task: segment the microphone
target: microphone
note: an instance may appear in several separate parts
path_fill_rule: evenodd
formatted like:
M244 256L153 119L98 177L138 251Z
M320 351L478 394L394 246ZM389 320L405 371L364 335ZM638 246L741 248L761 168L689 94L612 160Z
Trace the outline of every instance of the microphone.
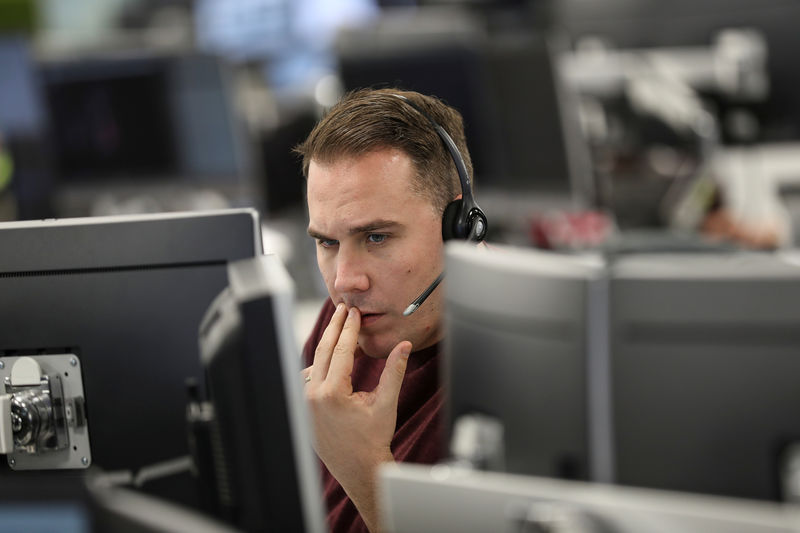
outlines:
M422 294L409 305L403 312L403 316L409 316L415 312L430 295L436 288L440 283L444 276L444 271L434 280L434 282L425 289Z

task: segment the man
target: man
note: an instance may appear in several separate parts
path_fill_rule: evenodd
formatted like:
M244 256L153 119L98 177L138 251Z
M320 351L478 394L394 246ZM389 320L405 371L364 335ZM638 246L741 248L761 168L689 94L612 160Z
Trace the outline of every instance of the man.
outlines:
M297 150L303 157L309 215L309 234L316 240L318 264L330 296L304 349L306 390L314 421L317 453L324 464L324 488L330 528L335 532L379 531L376 486L379 465L393 461L433 463L442 458L441 391L438 376L442 292L437 289L413 315L403 316L404 309L443 271L442 215L448 203L460 197L461 189L455 165L434 128L416 106L448 131L461 152L469 175L472 171L460 114L436 99L411 92L384 89L356 91L345 96L318 124Z

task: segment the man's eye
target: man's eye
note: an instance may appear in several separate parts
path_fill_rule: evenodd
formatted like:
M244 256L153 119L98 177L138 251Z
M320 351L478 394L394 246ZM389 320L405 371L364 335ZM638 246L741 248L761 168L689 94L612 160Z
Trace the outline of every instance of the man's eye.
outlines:
M372 243L373 244L378 244L382 243L386 240L387 236L388 235L382 234L369 234L367 237L368 242Z
M325 248L329 248L334 247L339 244L337 240L327 239L318 239L318 241L317 241L319 245Z

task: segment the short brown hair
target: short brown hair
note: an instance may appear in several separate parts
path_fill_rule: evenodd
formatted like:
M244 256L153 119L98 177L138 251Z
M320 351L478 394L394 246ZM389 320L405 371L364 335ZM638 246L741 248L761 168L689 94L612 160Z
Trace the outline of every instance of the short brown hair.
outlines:
M412 187L414 191L429 199L440 212L462 191L456 168L451 156L428 119L407 102L395 96L401 95L409 99L440 125L453 139L462 155L467 171L472 181L472 163L467 149L463 121L460 113L437 98L414 92L385 88L381 89L361 89L347 93L317 124L304 142L293 150L303 156L303 174L307 178L311 159L326 165L344 157L356 157L384 148L397 148L409 156L416 170L416 175Z

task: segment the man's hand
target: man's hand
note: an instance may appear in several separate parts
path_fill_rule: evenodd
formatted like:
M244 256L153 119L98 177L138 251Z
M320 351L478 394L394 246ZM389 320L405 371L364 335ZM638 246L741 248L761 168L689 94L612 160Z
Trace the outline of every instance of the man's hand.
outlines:
M340 302L317 347L312 366L304 370L304 375L311 378L304 386L313 417L317 453L330 472L339 482L358 509L368 528L373 532L377 530L376 481L377 469L382 463L394 460L390 448L396 424L398 398L411 348L411 342L403 341L395 346L388 358L377 387L371 392L354 392L351 379L360 328L360 312L356 307L346 311L345 305Z

